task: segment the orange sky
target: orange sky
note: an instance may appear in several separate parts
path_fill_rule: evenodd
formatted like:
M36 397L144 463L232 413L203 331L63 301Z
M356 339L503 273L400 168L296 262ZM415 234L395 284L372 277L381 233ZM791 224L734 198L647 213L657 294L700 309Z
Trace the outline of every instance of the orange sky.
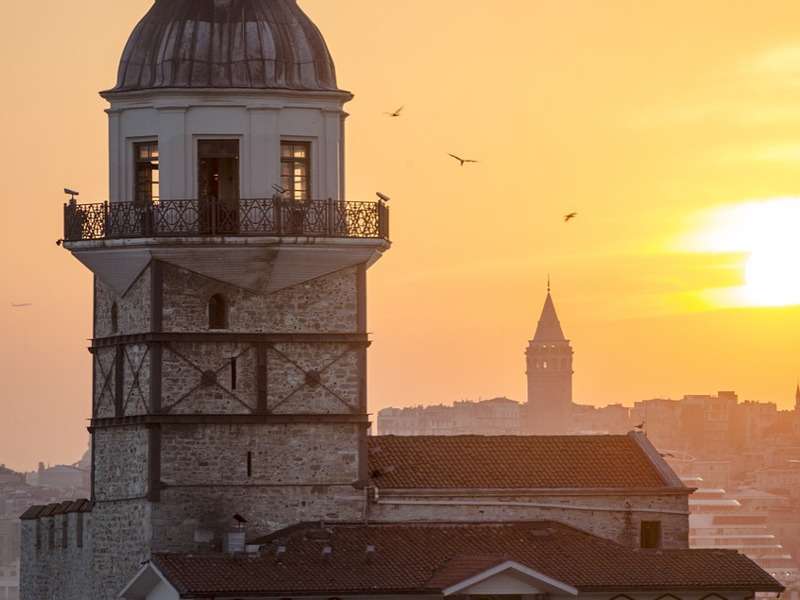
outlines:
M552 0L488 2L474 0L300 0L330 42L342 86L357 93L349 107L348 197L369 199L377 189L393 196L393 249L370 274L370 326L375 339L370 358L370 401L373 412L389 405L425 404L499 395L524 399L523 352L541 307L548 271L562 323L576 350L575 396L577 402L602 404L735 388L743 398L790 404L800 367L800 306L757 308L726 300L744 281L750 247L715 242L713 231L729 211L748 201L786 198L786 207L800 203L800 14L800 4L785 1L737 2L722 0L657 2ZM19 468L77 459L86 444L85 424L90 411L90 274L53 242L59 237L63 186L78 187L85 202L105 199L107 183L106 118L97 91L113 86L117 61L128 34L152 0L9 2L0 26L0 62L5 83L0 99L3 143L0 327L5 337L0 351L0 461ZM787 280L798 279L800 252L780 246L769 262ZM726 242L737 241L752 228L762 242L778 237L766 220L744 220ZM445 155L450 151L479 159L481 164L462 170ZM407 105L402 119L387 119L382 112ZM579 210L580 219L565 227L561 215ZM12 310L11 302L34 302L32 308Z

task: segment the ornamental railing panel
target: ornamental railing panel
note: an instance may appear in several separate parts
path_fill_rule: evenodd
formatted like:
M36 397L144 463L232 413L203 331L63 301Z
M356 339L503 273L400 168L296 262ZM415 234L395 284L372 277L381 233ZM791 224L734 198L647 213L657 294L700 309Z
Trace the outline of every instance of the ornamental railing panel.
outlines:
M205 200L163 200L148 204L129 202L109 202L97 204L67 203L64 208L64 239L69 242L93 240L193 236L288 236L377 239L389 240L389 210L384 202L350 202L331 200L294 201L276 197L267 199Z

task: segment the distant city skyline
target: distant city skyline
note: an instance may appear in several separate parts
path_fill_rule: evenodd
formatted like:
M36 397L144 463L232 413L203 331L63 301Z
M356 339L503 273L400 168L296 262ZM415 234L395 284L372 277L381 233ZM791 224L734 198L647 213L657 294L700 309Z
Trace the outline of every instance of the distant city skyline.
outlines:
M752 6L713 0L701 4L599 3L509 1L502 6L453 0L392 2L300 0L300 4L327 35L343 87L356 91L348 122L348 199L374 199L377 189L393 198L393 251L371 274L369 324L372 340L369 389L372 409L449 401L469 396L526 398L521 351L534 331L548 272L553 274L553 292L579 358L575 361L574 400L598 405L735 388L745 398L792 407L791 388L800 374L800 308L793 305L795 248L784 239L800 195L796 174L798 26L800 6L774 0ZM0 154L8 170L0 251L4 254L0 326L5 335L0 353L0 461L24 470L81 454L92 382L85 351L90 337L91 277L54 245L62 234L59 214L64 186L79 190L82 203L108 198L105 104L96 93L113 85L122 44L151 0L112 3L88 0L79 6L48 0L9 4L0 60L15 83L0 100L8 140ZM475 32L491 31L496 42L475 48ZM743 219L767 233L755 239L742 230ZM756 284L777 307L762 307L765 297L745 293ZM481 160L462 169L447 153ZM476 73L488 74L493 85L476 85ZM415 45L385 43L394 39L414 39ZM36 31L37 49L29 49L32 26ZM401 118L383 114L405 105ZM580 215L566 225L562 216L574 211ZM710 45L707 32L723 29Z

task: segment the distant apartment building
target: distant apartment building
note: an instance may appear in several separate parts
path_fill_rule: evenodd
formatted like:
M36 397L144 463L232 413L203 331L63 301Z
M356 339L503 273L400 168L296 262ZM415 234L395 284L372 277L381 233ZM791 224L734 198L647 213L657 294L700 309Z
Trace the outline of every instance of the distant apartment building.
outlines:
M683 481L691 487L697 487L697 491L689 498L690 520L689 542L692 548L704 549L735 550L749 557L788 588L795 586L800 578L800 570L794 557L776 531L771 520L769 506L783 506L787 500L754 489L729 494L725 489L706 487L701 478L688 478Z
M19 560L15 562L3 565L0 565L0 600L19 600L20 596L19 574L20 566Z
M425 407L421 406L408 408L388 408L378 412L378 431L380 435L415 436L498 435L519 435L521 431L520 415L522 405L505 397L482 401L460 401L451 406L438 405Z

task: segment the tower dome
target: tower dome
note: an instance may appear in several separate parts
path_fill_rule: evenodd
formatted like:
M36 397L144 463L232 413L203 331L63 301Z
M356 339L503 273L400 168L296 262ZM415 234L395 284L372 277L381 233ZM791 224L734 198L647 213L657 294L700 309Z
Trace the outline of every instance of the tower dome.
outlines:
M160 89L267 89L310 91L337 91L334 63L321 33L294 0L158 0L134 29L123 53L119 67L117 83L112 92Z

